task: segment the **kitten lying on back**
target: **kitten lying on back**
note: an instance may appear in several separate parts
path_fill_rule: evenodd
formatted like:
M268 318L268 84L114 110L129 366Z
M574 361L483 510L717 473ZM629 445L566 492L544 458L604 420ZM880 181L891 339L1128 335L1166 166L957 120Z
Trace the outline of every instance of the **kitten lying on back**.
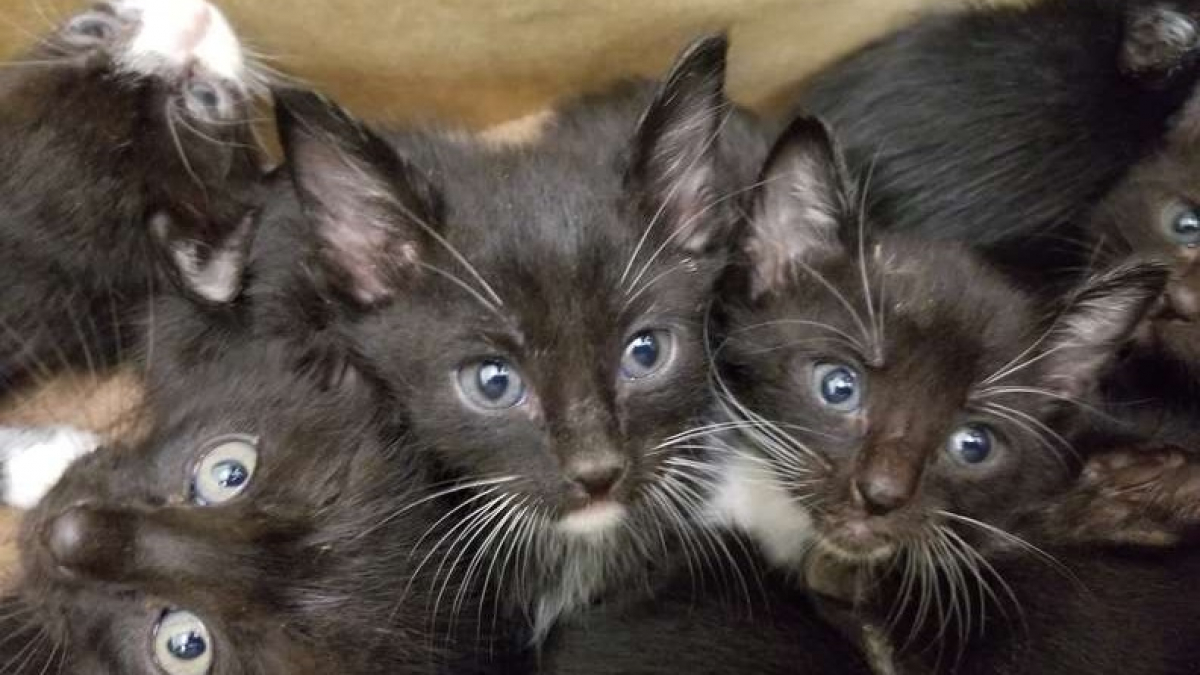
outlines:
M1200 4L1152 0L1041 0L1029 3L978 7L928 16L860 50L805 83L797 107L827 120L839 134L852 170L868 179L864 197L869 212L887 227L934 237L966 241L1042 288L1049 277L1070 287L1092 253L1082 227L1088 211L1131 167L1158 147L1171 119L1190 94L1200 73Z
M228 300L240 284L230 260L211 254L215 244L238 250L248 244L259 169L249 119L254 80L231 28L215 8L203 1L112 0L71 18L56 32L46 36L19 61L0 70L0 153L6 160L0 176L0 285L4 289L0 312L0 395L19 385L74 367L98 371L129 355L136 344L148 299L163 289L178 267L202 278L201 297Z
M348 310L335 328L350 337L369 377L382 383L390 398L387 412L408 425L410 447L457 491L449 497L461 555L447 573L468 578L481 574L481 559L513 560L497 572L496 593L508 613L528 618L537 641L559 617L616 594L649 592L660 573L675 566L683 553L696 558L707 553L686 531L707 479L684 450L662 449L664 441L694 425L706 407L703 319L748 176L738 175L736 156L761 148L731 145L724 129L745 123L723 96L725 40L714 37L692 45L645 103L616 111L617 117L566 114L529 147L493 149L483 160L468 143L449 146L424 139L391 139L399 151L339 111L306 97L279 96L300 121L283 130L301 200L317 227L324 263Z
M502 645L492 645L488 635L504 626L492 621L492 607L472 591L441 575L444 559L442 513L433 480L381 432L372 414L376 407L370 392L358 387L325 388L293 371L292 361L270 350L257 354L242 350L191 371L189 395L164 412L147 440L133 447L106 447L79 460L23 523L21 573L3 606L7 628L2 652L19 673L31 674L58 667L75 674L181 675L345 673L351 675L437 672L462 659L450 672L471 672L492 658L502 664Z

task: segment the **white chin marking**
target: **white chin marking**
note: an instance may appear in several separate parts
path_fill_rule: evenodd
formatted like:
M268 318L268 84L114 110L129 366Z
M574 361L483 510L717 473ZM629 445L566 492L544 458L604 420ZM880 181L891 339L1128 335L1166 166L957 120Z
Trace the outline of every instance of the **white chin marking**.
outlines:
M244 61L241 46L229 23L218 9L204 0L120 0L116 4L119 13L136 16L136 33L128 45L122 61L126 69L151 76L164 70L179 73L196 63L205 70L226 80L241 83L244 73Z
M565 534L576 536L600 536L610 531L622 521L625 516L626 510L624 506L610 502L603 503L589 506L572 512L560 519L556 526L559 531Z
M92 434L68 427L19 429L15 428L0 428L0 456L3 460L3 502L10 506L23 509L33 508L47 492L48 493L66 470L76 459L95 450L100 441Z

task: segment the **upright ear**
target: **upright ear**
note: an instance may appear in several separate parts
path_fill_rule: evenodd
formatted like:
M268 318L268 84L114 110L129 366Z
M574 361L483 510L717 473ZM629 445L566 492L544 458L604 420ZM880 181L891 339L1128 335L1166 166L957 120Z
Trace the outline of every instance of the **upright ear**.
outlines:
M285 155L302 208L315 229L321 261L331 275L332 282L353 301L366 308L390 300L404 274L413 274L433 237L440 214L440 196L424 176L376 134L339 107L312 92L297 90L276 91L277 120Z
M1051 329L1040 358L1045 380L1044 387L1066 399L1076 399L1085 395L1098 383L1106 368L1113 360L1164 289L1169 276L1168 268L1158 263L1134 263L1121 266L1094 277L1081 286Z
M688 46L678 59L640 121L635 136L631 169L632 181L642 193L645 210L670 230L671 241L687 251L700 252L717 243L726 230L732 227L732 208L723 202L719 180L719 135L732 106L723 93L728 42L724 34L700 38Z
M838 232L854 217L854 190L840 152L830 131L821 120L810 117L800 117L789 125L771 151L756 189L750 227L745 242L745 250L752 266L752 292L755 297L784 287L798 266L809 265L824 257L843 254L845 245Z
M170 216L164 212L153 214L150 220L151 232L168 253L172 264L183 286L193 295L208 302L219 304L231 303L240 294L258 221L258 213L248 212L222 241L206 242L182 235L177 231Z

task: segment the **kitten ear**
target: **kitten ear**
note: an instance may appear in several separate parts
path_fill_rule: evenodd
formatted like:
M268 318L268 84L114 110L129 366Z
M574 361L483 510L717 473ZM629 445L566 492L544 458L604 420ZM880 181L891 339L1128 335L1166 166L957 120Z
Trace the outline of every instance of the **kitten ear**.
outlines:
M1106 366L1110 364L1164 289L1169 276L1168 267L1157 263L1133 263L1118 267L1090 279L1073 295L1065 311L1058 317L1048 337L1041 358L1046 388L1067 400L1083 397L1098 383Z
M221 241L214 243L202 242L192 238L178 235L175 231L170 216L163 211L153 215L150 220L150 230L166 250L181 282L188 291L206 301L219 304L231 303L241 292L245 272L257 227L257 213L247 213L233 230Z
M703 251L718 241L722 232L732 226L732 214L725 220L716 209L729 210L722 204L718 181L719 135L731 105L724 94L724 85L728 40L723 34L698 39L687 47L677 60L640 121L635 136L631 178L644 195L646 211L666 223L677 246L691 252Z
M276 92L277 119L286 158L302 207L315 228L321 260L331 274L333 283L359 305L370 306L389 300L401 276L415 270L439 213L440 202L433 186L375 133L338 106L309 91L289 90Z
M828 127L818 118L800 117L792 122L772 148L756 190L750 229L744 248L753 266L752 293L756 296L768 291L778 289L788 282L796 265L809 263L823 257L842 254L846 250L838 232L853 214L854 190L840 152Z
M1148 80L1157 84L1164 84L1174 76L1180 75L1189 61L1194 61L1200 48L1200 18L1194 10L1190 12L1182 8L1155 3L1140 5L1135 3L1128 11L1125 21L1120 54L1118 60L1121 71L1128 75Z

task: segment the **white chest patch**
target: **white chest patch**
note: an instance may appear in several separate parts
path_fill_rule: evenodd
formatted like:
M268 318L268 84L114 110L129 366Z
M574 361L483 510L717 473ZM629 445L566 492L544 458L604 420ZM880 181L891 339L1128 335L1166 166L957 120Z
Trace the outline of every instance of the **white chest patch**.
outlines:
M49 492L67 469L76 459L93 451L99 446L99 439L92 434L69 427L48 427L44 428L0 428L0 457L2 477L3 502L9 506L24 509L32 508Z
M767 465L761 460L735 453L723 468L723 476L711 504L710 518L715 525L741 531L749 535L760 547L773 565L788 568L799 568L814 539L813 523L809 512L800 505L780 486Z

